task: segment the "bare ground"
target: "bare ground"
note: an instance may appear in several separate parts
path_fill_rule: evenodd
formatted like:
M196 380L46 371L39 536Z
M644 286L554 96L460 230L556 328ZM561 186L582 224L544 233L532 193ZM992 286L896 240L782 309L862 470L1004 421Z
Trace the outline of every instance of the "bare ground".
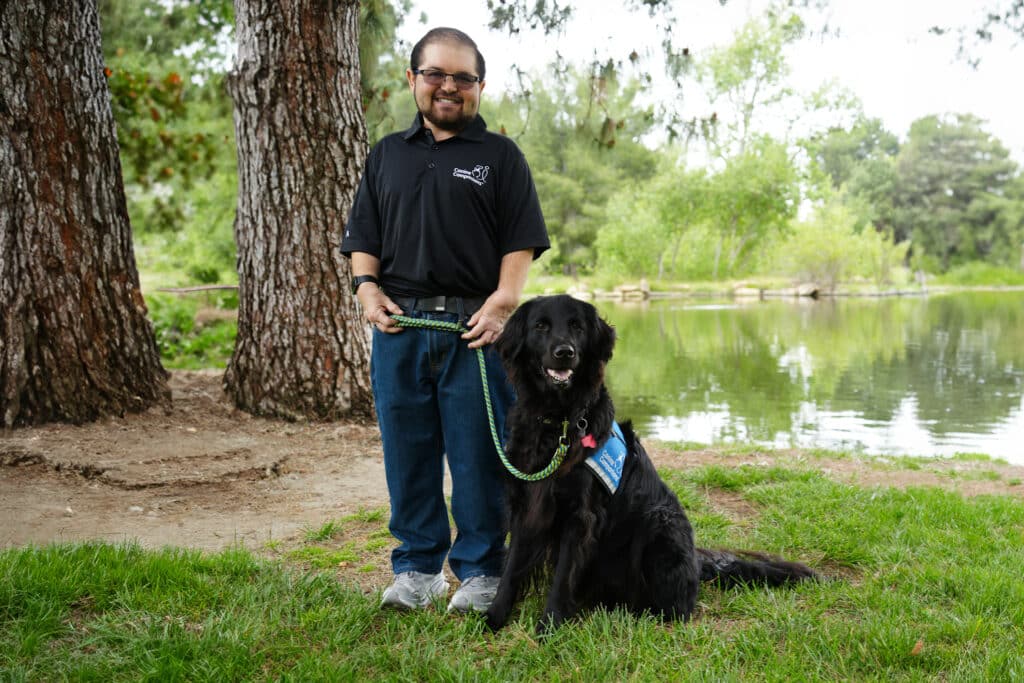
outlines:
M361 510L387 508L380 438L374 423L291 423L255 418L234 409L221 393L221 371L175 371L171 378L173 407L168 413L161 409L82 426L54 425L13 430L0 438L0 547L56 541L135 540L147 547L182 546L211 550L239 544L255 550L299 546L306 531ZM715 449L678 452L654 441L647 446L658 467L688 468L714 463L764 465L782 463L818 468L834 478L867 486L939 485L973 495L988 493L1024 495L1024 467L989 462L934 460L913 469L889 466L883 459L817 458L798 451L749 452L739 455ZM737 520L756 516L758 510L735 493L711 490L711 502ZM339 574L349 574L363 585L382 585L383 570L356 575L356 569L340 566ZM385 550L380 552L380 567L387 567Z

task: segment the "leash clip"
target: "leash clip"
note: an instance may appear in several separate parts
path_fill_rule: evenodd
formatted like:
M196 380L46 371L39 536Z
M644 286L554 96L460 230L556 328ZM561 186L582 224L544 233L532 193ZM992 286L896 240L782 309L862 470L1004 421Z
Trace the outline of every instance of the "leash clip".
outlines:
M589 424L585 417L581 417L578 421L576 426L580 434L586 434Z

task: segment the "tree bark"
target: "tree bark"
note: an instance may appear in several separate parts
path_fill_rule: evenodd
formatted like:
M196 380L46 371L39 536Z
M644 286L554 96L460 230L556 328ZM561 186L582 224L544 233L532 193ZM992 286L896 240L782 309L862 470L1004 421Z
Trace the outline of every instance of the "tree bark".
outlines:
M235 350L225 375L225 388L239 407L251 413L297 419L372 415L368 332L349 289L350 266L339 250L343 230L368 150L361 100L358 54L359 3L355 0L235 0L238 58L227 83L234 102L239 164L239 198L235 225L239 278L239 322Z
M109 93L104 74L96 1L12 0L0 3L0 418L5 427L59 420L81 423L108 414L140 411L160 401L170 401L166 379L139 286Z

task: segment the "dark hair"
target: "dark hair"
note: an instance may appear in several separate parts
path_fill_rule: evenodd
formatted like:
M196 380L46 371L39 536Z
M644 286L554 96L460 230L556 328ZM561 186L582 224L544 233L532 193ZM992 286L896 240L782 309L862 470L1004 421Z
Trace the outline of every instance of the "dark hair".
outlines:
M477 74L482 81L485 77L485 60L475 42L465 33L457 29L448 27L439 27L430 30L415 44L412 50L410 60L410 68L414 70L419 69L423 50L429 44L441 42L446 42L459 44L473 48L476 56L476 62Z

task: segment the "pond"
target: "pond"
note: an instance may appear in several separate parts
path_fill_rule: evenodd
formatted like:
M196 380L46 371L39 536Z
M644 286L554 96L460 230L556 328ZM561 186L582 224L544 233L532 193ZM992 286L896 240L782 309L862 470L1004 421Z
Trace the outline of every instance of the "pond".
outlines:
M619 341L607 376L619 419L632 419L640 434L656 439L702 443L752 442L779 447L818 447L888 455L943 456L981 453L1024 465L1024 293L1019 292L974 292L917 297L800 299L756 301L659 300L635 304L597 302L603 316L616 327Z

